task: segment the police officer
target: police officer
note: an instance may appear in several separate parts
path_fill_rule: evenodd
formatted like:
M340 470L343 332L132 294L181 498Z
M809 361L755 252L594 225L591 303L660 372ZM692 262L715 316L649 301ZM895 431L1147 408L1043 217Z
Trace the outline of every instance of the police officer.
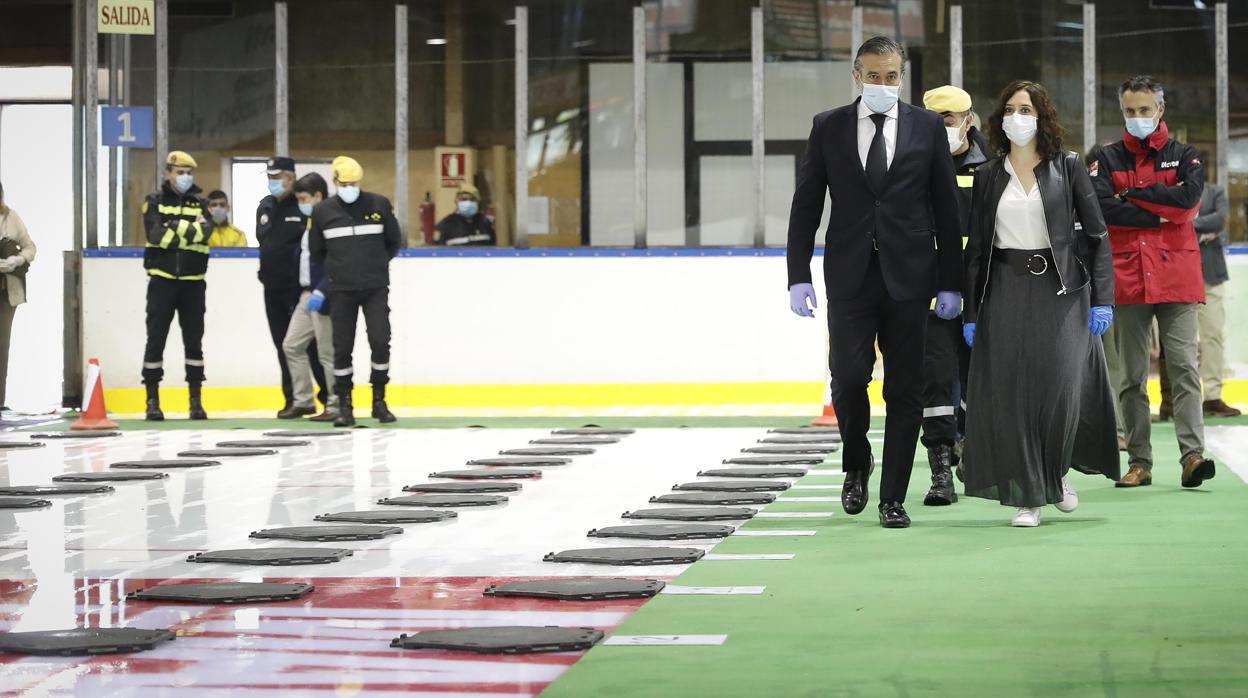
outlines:
M924 500L925 505L949 505L957 500L952 479L952 468L959 464L958 440L964 415L961 405L971 349L962 340L962 319L943 320L935 314L934 306L928 317L924 361L924 408L921 440L927 452L933 482ZM972 189L975 169L988 161L989 145L974 125L972 98L965 90L947 84L924 93L924 107L939 114L944 120L950 152L954 160L958 187L958 210L964 245L969 231Z
M295 410L291 373L282 346L302 291L299 281L299 267L291 261L298 259L301 241L307 227L307 217L302 214L292 190L295 179L295 161L288 157L272 157L267 162L268 187L270 195L262 199L257 209L256 234L260 249L259 277L264 289L265 310L272 340L278 355L285 404L278 417L291 418L292 410L304 414L314 414L316 410L305 407ZM327 401L326 378L317 358L314 341L308 351L322 404Z
M433 239L435 244L450 246L496 246L496 235L491 221L480 210L480 193L476 187L464 182L457 192L456 212L449 215L437 224Z
M402 244L401 232L389 200L378 194L360 191L363 168L351 157L338 156L331 165L337 193L314 208L309 236L310 254L323 263L327 279L335 353L334 359L335 391L339 399L339 413L334 426L345 427L355 425L352 400L353 372L352 354L359 312L363 311L371 353L371 382L373 389L373 417L386 424L396 421L385 402L385 386L389 382L390 330L388 298L389 262L398 252Z
M166 157L165 178L159 191L147 195L142 207L146 237L144 265L149 277L146 300L146 322L147 338L143 361L142 378L147 391L146 420L159 422L165 418L160 406L159 385L163 377L163 356L168 333L176 312L181 329L185 355L185 372L190 394L189 415L192 420L208 419L201 402L201 386L205 379L202 341L204 330L205 295L211 225L205 218L206 203L200 197L201 189L194 184L195 160L185 152L173 151Z

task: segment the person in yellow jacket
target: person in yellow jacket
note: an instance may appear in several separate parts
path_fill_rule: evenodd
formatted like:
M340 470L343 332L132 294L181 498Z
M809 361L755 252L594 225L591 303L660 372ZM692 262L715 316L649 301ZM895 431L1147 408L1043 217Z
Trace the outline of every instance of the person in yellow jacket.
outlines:
M208 210L213 227L208 242L209 247L247 247L248 243L245 233L234 225L230 218L230 203L226 194L220 190L214 190L208 194L207 200Z
M202 190L194 184L195 160L184 151L172 151L166 159L165 178L159 190L147 195L142 206L146 240L144 265L149 277L146 301L146 320L147 338L143 361L142 377L147 391L146 420L163 421L159 395L159 384L163 377L163 356L168 333L176 312L181 327L185 354L185 372L190 394L190 418L194 420L208 419L201 402L201 386L205 378L202 345L206 296L205 278L208 264L211 225L205 217L205 203L200 195Z

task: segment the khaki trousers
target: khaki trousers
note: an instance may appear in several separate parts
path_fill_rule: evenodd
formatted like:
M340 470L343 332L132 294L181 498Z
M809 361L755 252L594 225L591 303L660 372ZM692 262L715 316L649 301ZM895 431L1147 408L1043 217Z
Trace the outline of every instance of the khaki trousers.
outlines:
M1214 286L1206 284L1206 303L1199 308L1198 314L1199 336L1199 367L1204 390L1203 396L1205 401L1221 400L1225 368L1225 342L1226 312L1225 307L1226 283Z

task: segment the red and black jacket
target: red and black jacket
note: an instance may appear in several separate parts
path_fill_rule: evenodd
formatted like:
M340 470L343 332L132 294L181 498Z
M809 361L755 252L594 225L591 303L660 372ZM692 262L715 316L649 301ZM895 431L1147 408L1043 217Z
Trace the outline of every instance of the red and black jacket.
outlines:
M1170 139L1164 120L1149 138L1142 141L1124 132L1124 140L1104 147L1089 171L1109 232L1114 261L1116 304L1197 303L1205 300L1199 247L1192 223L1199 211L1205 175L1198 151L1192 146Z

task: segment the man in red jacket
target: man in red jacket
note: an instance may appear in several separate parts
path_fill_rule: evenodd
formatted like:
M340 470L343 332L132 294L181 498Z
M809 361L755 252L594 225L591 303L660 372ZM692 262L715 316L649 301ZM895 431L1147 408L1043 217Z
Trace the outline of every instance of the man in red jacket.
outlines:
M1196 487L1215 476L1214 463L1204 457L1202 398L1197 356L1198 305L1205 300L1200 254L1192 222L1199 210L1204 182L1204 170L1198 149L1170 138L1163 116L1165 107L1163 87L1149 76L1136 76L1120 85L1120 104L1127 124L1123 140L1104 147L1089 170L1109 229L1114 261L1116 297L1115 332L1125 378L1119 389L1129 457L1129 472L1117 483L1119 487L1150 486L1152 462L1150 412L1147 387L1153 319L1157 321L1166 364L1173 386L1176 433L1181 450L1182 486Z

